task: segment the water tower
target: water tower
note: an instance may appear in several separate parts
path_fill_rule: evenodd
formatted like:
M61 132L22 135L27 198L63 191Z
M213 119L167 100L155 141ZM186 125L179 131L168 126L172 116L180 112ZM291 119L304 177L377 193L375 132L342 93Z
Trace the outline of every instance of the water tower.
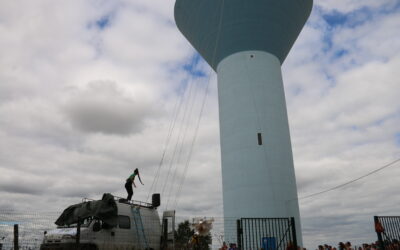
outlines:
M223 194L224 218L259 217L295 217L298 243L302 243L296 183L284 91L281 70L281 65L284 61L310 14L313 0L176 0L175 9L175 18L178 28L194 47L217 73L218 83ZM234 241L232 233L228 233L230 225L226 219L225 228L226 241Z

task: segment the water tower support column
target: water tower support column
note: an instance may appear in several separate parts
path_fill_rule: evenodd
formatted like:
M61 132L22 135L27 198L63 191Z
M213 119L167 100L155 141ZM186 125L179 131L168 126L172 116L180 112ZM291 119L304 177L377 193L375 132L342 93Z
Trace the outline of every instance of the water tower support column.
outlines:
M217 67L220 119L224 213L224 217L233 218L250 217L254 218L269 217L295 217L299 243L301 243L300 223L295 178L285 100L281 72L281 66L279 60L272 54L261 51L246 51L233 54L221 61ZM236 238L234 232L231 237ZM231 228L229 225L224 228Z

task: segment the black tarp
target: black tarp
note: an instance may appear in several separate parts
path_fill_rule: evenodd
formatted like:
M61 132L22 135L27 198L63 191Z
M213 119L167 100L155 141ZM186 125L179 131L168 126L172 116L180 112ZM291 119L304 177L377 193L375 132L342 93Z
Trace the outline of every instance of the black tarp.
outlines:
M118 210L117 205L112 195L108 193L103 195L102 200L90 201L72 205L65 209L58 219L56 220L55 224L59 226L64 226L73 224L78 222L78 217L82 220L86 218L91 217L102 220L108 226L113 227L117 226L118 220Z

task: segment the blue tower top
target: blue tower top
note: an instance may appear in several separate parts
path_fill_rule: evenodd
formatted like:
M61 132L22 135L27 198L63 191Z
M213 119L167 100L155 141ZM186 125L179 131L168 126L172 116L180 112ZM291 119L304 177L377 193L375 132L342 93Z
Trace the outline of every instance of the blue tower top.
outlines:
M283 63L310 14L314 0L176 0L175 7L175 20L179 29L183 34L210 65L215 71L220 61L226 57L237 52L249 50L257 50L269 52L274 55Z

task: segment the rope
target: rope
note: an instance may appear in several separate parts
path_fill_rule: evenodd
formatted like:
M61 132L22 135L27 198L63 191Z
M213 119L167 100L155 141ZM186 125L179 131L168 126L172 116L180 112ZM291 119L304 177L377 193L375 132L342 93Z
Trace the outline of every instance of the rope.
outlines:
M168 184L169 177L173 168L173 164L176 156L178 152L177 160L176 164L178 164L180 156L180 150L179 152L178 149L180 145L183 145L186 132L182 132L187 130L185 129L184 131L184 126L187 121L190 120L191 113L188 114L189 107L190 105L193 87L193 84L190 84L188 95L185 106L183 115L181 121L181 125L178 133L178 137L176 141L171 159L169 165L167 175L165 179L164 184L162 190L162 194L165 194L165 191Z
M164 144L164 149L157 169L156 170L155 176L153 180L152 184L149 190L148 195L146 199L146 203L154 189L155 190L156 190L158 182L160 170L163 163L168 146L175 126L178 112L179 108L178 107L178 103L180 107L182 103L182 98L179 99L178 98L175 104L173 114L173 118L171 121L168 132L165 145Z
M189 91L187 87L184 89L183 93L180 97L175 104L174 110L173 113L173 119L172 119L170 124L169 129L161 159L159 163L157 170L156 168L155 178L154 178L150 189L147 197L146 202L147 202L150 196L154 190L157 190L158 183L161 170L162 167L164 162L165 156L175 128L176 122L181 112L182 106L185 99L186 93L190 92L191 90L191 86L190 82L186 85L189 85ZM195 62L195 60L193 60L191 65L189 66L192 67Z
M332 191L343 187L353 183L367 177L387 168L395 164L400 161L400 158L394 161L368 173L359 177L344 183L328 189L305 196L297 199L300 200L305 199L316 196Z
M181 182L178 188L178 191L176 195L174 204L174 208L176 208L178 204L180 195L182 191L182 189L187 173L188 168L191 158L194 145L197 138L198 131L200 123L204 109L206 99L208 95L208 91L211 80L212 67L209 74L208 79L208 80L205 91L197 124L195 131L190 148L189 155L186 162ZM215 60L221 32L223 16L225 3L225 0L222 0L221 4L220 15L216 40L212 58L211 65L214 65Z
M176 162L177 166L180 163L183 150L184 146L184 144L190 123L190 119L188 118L186 122L186 126L183 134L182 143L180 144L180 148L178 153L178 157ZM166 207L167 209L170 201L172 191L174 187L175 180L177 176L178 171L178 167L176 167L175 167L169 191L167 196L168 198ZM195 91L195 97L194 97L189 109L189 114L192 114L192 112L197 94L197 91Z

